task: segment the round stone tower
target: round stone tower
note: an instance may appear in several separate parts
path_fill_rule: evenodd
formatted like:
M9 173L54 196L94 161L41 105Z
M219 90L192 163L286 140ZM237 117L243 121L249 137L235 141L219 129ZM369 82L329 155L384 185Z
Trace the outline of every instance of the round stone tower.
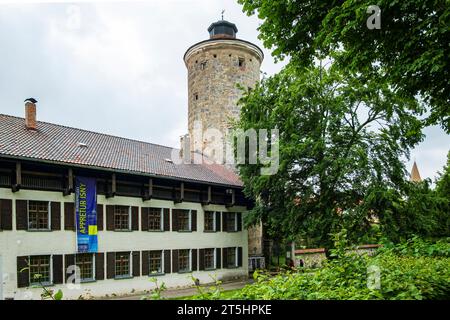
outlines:
M211 143L218 143L211 140L208 136L198 135L198 129L195 133L194 127L200 124L203 132L209 129L218 129L224 138L230 126L230 120L238 118L241 110L236 103L242 95L241 87L245 89L253 87L260 79L260 67L264 57L261 48L247 41L236 38L237 29L236 25L224 20L212 23L208 30L211 37L192 46L184 54L184 59L188 72L188 126L190 142L190 150L213 156L206 151Z

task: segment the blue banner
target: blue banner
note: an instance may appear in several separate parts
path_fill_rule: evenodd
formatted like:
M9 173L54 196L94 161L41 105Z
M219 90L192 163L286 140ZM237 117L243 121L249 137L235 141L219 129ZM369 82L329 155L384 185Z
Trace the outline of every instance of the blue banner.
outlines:
M77 253L94 253L98 252L97 222L96 181L94 178L76 177L75 186L75 204L76 216L77 238Z

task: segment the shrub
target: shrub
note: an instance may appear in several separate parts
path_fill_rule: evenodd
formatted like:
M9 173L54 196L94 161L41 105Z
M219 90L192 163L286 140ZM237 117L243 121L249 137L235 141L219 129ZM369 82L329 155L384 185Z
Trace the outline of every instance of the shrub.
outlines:
M299 299L314 300L318 299L335 300L348 299L355 300L378 299L450 299L450 245L447 239L439 241L434 244L415 238L396 246L391 245L381 250L373 257L346 252L344 247L346 236L341 234L336 236L336 249L331 252L332 259L326 262L322 268L312 273L296 272L289 272L272 277L266 274L255 274L256 283L247 286L233 297L237 299ZM368 271L374 265L380 272L380 288L368 287Z

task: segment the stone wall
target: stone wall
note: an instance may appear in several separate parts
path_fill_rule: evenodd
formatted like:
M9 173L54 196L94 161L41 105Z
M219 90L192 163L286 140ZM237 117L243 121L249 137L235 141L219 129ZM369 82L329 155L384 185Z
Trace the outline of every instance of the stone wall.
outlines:
M245 89L252 88L260 79L260 67L262 60L262 55L257 47L241 40L230 39L226 40L207 41L199 44L188 50L185 57L185 61L188 72L188 98L189 102L188 115L188 127L191 140L191 150L204 151L207 147L211 148L213 141L207 138L200 142L193 134L195 121L202 121L203 131L209 128L218 129L224 136L230 125L230 120L239 118L240 109L237 103L243 92L238 88L238 84ZM201 146L202 150L198 150L195 146Z
M301 264L300 260L303 260L304 268L317 268L322 266L323 262L327 259L325 253L325 249L321 248L315 249L305 249L295 250L295 266L299 268ZM355 253L361 255L366 254L370 256L374 255L377 249L381 245L362 245L352 249L348 250L349 253Z

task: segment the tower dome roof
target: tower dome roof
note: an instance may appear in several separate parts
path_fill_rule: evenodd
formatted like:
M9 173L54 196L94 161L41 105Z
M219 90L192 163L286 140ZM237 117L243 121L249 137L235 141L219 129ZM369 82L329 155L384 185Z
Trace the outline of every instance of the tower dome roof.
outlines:
M234 39L236 38L236 34L238 31L236 25L228 21L224 20L220 20L211 24L208 30L211 39L224 38L230 38Z

